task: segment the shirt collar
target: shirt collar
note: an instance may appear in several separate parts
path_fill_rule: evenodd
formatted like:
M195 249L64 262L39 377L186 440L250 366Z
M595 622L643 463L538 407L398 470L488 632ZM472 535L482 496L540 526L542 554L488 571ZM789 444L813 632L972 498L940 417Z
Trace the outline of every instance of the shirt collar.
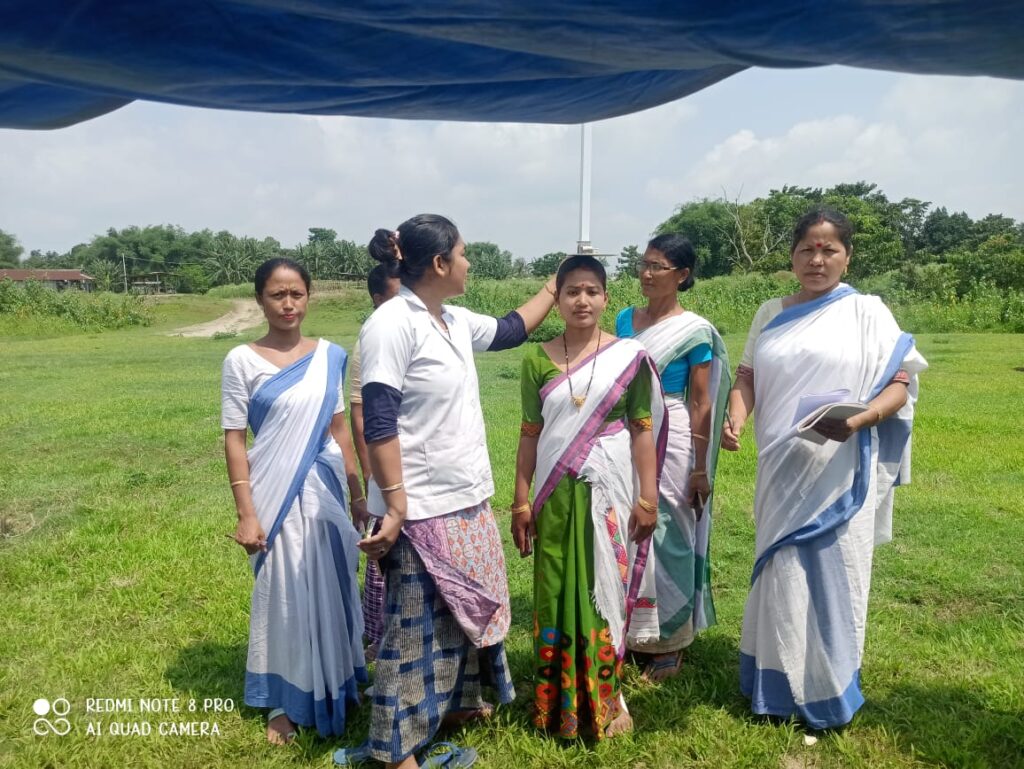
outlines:
M403 297L410 306L423 311L428 311L426 305L416 293L406 286L402 285L399 290L399 296ZM442 305L442 314L446 323L450 323L453 318L446 305Z

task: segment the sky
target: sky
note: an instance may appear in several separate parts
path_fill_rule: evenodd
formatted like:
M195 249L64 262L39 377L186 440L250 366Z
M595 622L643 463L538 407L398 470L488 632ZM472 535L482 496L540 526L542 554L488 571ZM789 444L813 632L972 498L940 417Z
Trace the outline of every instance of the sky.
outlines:
M305 241L309 227L330 227L342 238L366 243L377 227L393 228L418 212L442 213L455 221L466 241L492 241L527 261L552 251L575 251L579 213L579 126L496 124L258 114L196 109L139 102L77 126L44 133L0 129L0 230L14 234L25 249L65 251L112 227L172 223L187 229L229 230L237 235L272 236L288 247ZM591 240L599 253L617 253L628 244L642 245L679 204L706 196L749 200L786 184L819 187L861 180L877 183L890 199L913 197L979 218L993 212L1024 220L1024 81L908 75L835 67L798 70L748 70L682 100L639 113L594 124Z

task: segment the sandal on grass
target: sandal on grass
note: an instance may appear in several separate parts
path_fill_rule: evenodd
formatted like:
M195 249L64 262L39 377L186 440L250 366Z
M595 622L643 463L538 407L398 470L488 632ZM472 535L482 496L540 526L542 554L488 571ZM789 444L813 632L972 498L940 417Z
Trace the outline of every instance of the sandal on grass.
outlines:
M682 650L679 651L653 655L647 663L641 676L643 680L658 682L669 678L679 673L682 668Z
M477 752L473 747L461 748L450 742L440 742L433 746L424 761L419 765L421 769L467 769L474 764L478 756Z
M354 748L342 748L335 751L333 755L333 760L336 766L348 766L371 760L369 744L367 741L362 744Z

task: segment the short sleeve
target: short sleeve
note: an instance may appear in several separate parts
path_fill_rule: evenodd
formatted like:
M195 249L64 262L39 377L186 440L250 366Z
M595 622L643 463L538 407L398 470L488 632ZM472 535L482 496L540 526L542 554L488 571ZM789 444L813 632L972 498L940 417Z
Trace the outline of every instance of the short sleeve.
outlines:
M401 392L403 388L406 374L413 357L415 342L413 331L406 317L402 316L396 318L390 313L383 313L378 310L364 324L359 337L361 372L360 371L361 390L371 383L382 384Z
M782 310L781 298L773 298L763 303L756 312L752 321L742 357L740 362L740 366L753 370L753 360L756 343L761 332L771 319Z
M350 361L346 360L339 378L337 392L338 399L333 413L337 414L345 412L345 390L346 384L345 380L349 370Z
M713 356L711 345L706 343L701 343L688 353L686 357L687 362L691 368L711 361Z
M636 375L630 383L626 391L626 417L631 420L651 418L652 414L651 404L652 386L651 367L646 364L642 364Z
M226 430L245 430L247 426L249 395L242 364L240 358L232 351L224 360L222 368L222 410L221 427Z
M521 366L521 387L522 421L534 424L539 424L543 423L542 410L542 404L540 392L544 383L538 353L539 348L534 347L529 349L523 358Z
M474 313L464 309L460 315L469 326L472 339L472 347L475 352L487 351L490 347L498 330L498 319L491 316Z
M351 405L362 404L360 366L360 347L358 342L356 342L349 360L348 370L349 374L349 399Z
M615 328L616 326L616 336L623 338L630 338L634 336L632 318L633 320L633 307L629 306L622 309L616 317Z

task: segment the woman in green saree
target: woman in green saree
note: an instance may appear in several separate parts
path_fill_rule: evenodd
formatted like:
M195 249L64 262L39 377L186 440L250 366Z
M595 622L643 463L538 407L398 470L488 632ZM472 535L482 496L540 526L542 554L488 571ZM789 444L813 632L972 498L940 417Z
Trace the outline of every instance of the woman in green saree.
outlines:
M591 256L572 256L560 266L556 280L556 302L567 327L563 335L527 350L522 367L523 422L517 458L512 533L522 556L534 555L535 725L571 739L588 729L598 739L628 731L633 725L619 685L626 633L658 634L657 621L650 627L635 627L633 611L645 573L646 557L657 518L658 473L664 454L667 421L656 368L640 343L603 333L598 323L607 303L605 268ZM529 502L530 484L535 475L534 500Z

